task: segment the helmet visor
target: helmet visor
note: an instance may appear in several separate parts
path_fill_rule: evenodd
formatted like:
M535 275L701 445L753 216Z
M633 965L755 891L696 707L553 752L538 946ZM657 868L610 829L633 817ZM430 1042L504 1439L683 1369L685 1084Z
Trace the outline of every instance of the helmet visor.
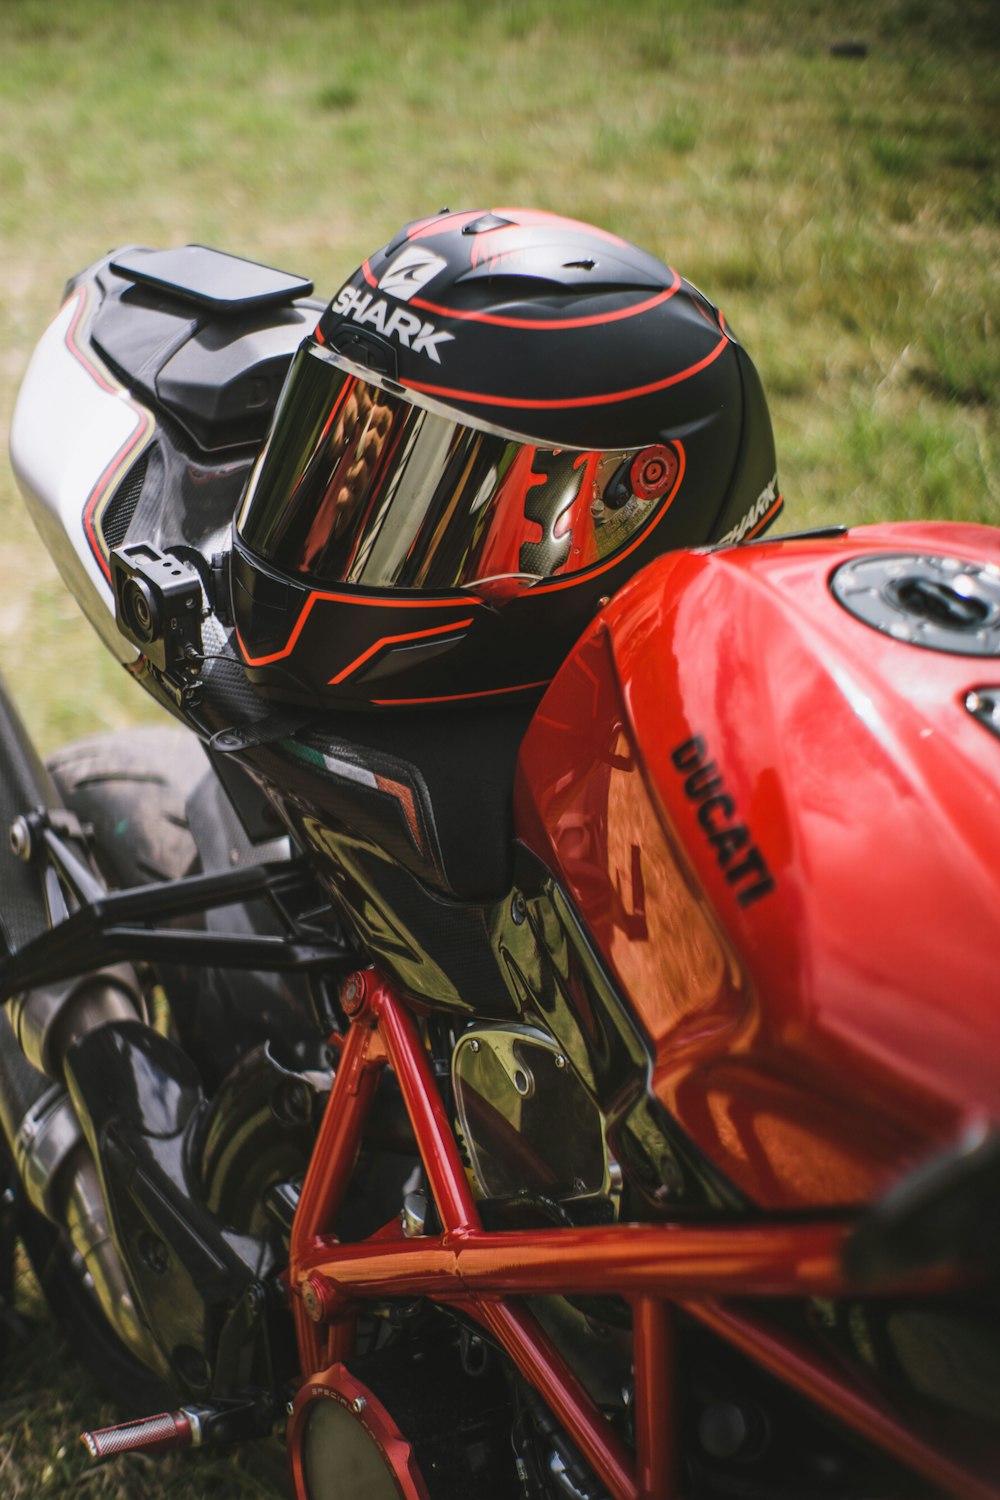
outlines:
M438 591L521 577L526 583L579 571L613 554L642 527L675 488L679 462L673 448L663 445L621 453L541 448L513 436L466 425L442 407L431 408L374 382L328 353L308 343L297 354L284 389L272 433L253 476L239 516L237 531L251 551L281 572L306 576L318 582Z

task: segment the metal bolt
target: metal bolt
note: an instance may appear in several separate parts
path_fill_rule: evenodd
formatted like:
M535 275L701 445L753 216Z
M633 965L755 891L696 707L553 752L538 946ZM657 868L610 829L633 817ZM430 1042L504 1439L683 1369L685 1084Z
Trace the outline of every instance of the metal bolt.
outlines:
M290 1400L286 1402L285 1408L287 1416L292 1416L294 1409L294 1402Z
M524 896L521 893L517 893L512 900L511 912L512 920L516 925L520 925L525 921L526 915L526 904Z
M356 972L348 977L341 988L340 997L343 1010L348 1017L354 1017L361 1011L366 995L366 981L362 972Z
M554 1058L554 1064L557 1069L562 1070L566 1068L567 1064L567 1060L565 1056L561 1054L556 1054Z
M356 1415L361 1415L366 1408L367 1402L365 1398L361 1396L356 1396L351 1404L351 1409Z
M157 1275L165 1274L169 1266L169 1256L167 1248L163 1241L156 1235L148 1231L143 1231L138 1238L137 1246L141 1259L150 1271Z
M480 1050L481 1044L478 1039L474 1039L469 1043L470 1049L473 1053L478 1053Z
M332 1299L330 1289L324 1278L315 1273L303 1283L301 1290L303 1304L310 1320L319 1323L330 1315Z
M30 828L27 821L24 817L18 817L11 826L9 832L9 838L11 850L16 857L25 861L29 860L31 856L32 844Z

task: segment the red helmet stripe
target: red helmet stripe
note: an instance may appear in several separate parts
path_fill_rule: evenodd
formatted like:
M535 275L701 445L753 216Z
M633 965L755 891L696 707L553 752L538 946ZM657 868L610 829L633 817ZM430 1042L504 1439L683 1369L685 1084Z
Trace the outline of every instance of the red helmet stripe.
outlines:
M251 657L245 644L237 629L236 638L246 665L253 667L265 666L288 657L294 649L308 618L317 602L334 602L358 606L392 608L445 608L455 606L466 609L483 603L478 597L450 598L435 597L418 599L410 598L364 596L335 592L315 590L306 599L285 646L276 652L258 657Z
M548 686L549 678L540 681L468 693L409 698L374 699L370 700L375 706L415 705L466 700L533 690Z
M458 620L424 630L381 637L366 649L347 666L329 680L328 686L338 685L349 677L368 660L385 646L457 632L474 624L473 617Z
M436 397L501 408L542 410L599 406L638 398L661 391L695 376L714 362L731 341L724 336L706 356L695 364L662 380L642 386L620 391L589 396L548 399L537 399L485 394L438 386L422 382L406 382L407 388Z
M619 247L631 248L629 242L603 228L541 209L505 208L495 208L490 211L500 218L511 218L513 227L556 227L575 231L582 230L588 234L604 240Z
M758 536L783 507L783 496L779 494L776 500L761 519L751 528L743 539L744 542Z
M415 297L411 301L410 305L423 311L452 319L518 329L544 331L583 328L607 324L636 316L657 307L671 298L679 288L681 280L677 272L672 272L674 279L670 287L631 307L608 313L565 319L538 319L518 318L472 311L458 311Z

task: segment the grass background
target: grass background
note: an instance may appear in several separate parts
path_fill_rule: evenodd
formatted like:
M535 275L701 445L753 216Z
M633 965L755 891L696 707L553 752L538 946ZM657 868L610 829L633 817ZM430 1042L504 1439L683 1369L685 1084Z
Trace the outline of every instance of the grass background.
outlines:
M719 303L759 364L772 407L789 527L926 515L1000 521L998 294L1000 231L1000 25L995 0L621 0L133 0L2 0L0 15L0 435L4 439L18 379L68 276L114 245L208 243L309 275L329 295L361 258L408 220L440 208L527 203L594 220L661 254ZM95 641L46 561L0 457L0 660L44 746L151 712ZM844 39L864 42L865 57L831 55Z
M1000 22L994 0L511 0L133 0L0 0L0 435L3 451L17 382L68 276L115 245L204 242L308 275L329 295L360 259L407 221L438 209L525 203L596 221L659 253L719 303L758 363L772 407L788 527L916 516L1000 522L1000 359L996 336L1000 250ZM0 663L42 748L155 713L100 647L62 587L23 512L5 458L0 457ZM63 1352L43 1339L1 1384L0 1486L6 1494L151 1495L155 1469L86 1475L65 1442L92 1416L95 1399ZM251 1464L162 1470L169 1494L260 1494ZM864 43L863 57L830 50L845 40Z

